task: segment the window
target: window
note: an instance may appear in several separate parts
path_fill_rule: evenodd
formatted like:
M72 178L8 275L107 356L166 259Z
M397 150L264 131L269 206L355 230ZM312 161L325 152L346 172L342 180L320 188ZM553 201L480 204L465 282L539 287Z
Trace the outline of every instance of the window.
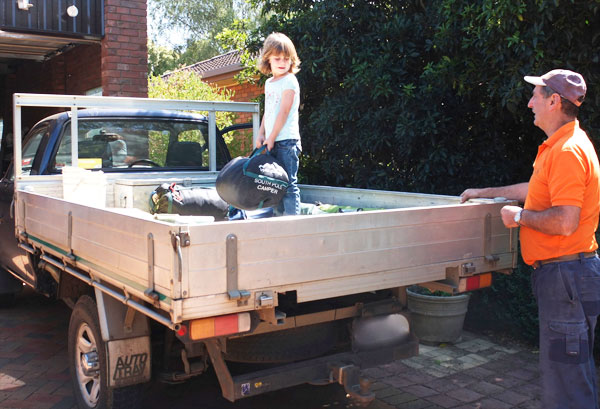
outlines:
M188 167L208 169L208 140L207 123L202 121L161 120L151 119L114 119L95 118L80 118L78 122L78 148L79 166L88 169L97 169L139 167ZM63 133L56 156L55 171L59 172L62 167L71 165L71 134L70 121L64 125Z
M30 133L25 142L22 149L22 175L29 175L31 171L36 153L41 142L44 137L47 136L48 128L47 124L43 124L36 128Z
M47 137L48 129L48 123L42 123L32 130L26 138L22 148L22 175L31 175L34 158L42 140ZM11 181L14 180L14 164L11 164L7 171L6 175Z

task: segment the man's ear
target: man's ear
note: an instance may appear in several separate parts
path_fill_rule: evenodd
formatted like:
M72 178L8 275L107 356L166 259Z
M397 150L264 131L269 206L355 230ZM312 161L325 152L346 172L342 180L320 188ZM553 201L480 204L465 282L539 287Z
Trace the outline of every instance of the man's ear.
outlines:
M560 111L561 108L561 105L562 103L560 95L556 93L555 93L550 96L551 99L550 104L550 108L552 109L556 109L557 107Z

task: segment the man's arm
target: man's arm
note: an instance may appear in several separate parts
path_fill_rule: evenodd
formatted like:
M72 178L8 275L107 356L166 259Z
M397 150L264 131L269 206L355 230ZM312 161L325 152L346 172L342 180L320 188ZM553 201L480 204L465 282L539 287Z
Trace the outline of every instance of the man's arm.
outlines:
M521 216L520 225L550 235L558 235L569 236L578 228L581 208L575 206L555 206L542 211L537 211L526 209L521 212ZM501 214L504 225L508 228L512 228L519 226L514 221L515 214L523 209L517 206L504 206L501 210Z
M466 189L460 196L461 198L461 203L474 198L488 198L503 197L510 200L516 200L524 204L528 190L528 182L500 187L476 188Z

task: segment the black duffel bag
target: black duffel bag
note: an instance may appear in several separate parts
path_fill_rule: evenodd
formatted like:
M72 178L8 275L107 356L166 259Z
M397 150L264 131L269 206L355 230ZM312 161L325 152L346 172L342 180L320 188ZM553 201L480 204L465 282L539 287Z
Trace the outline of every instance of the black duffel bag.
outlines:
M218 193L213 188L194 188L181 186L174 183L171 184L163 183L153 191L150 197L150 203L151 213L161 213L178 214L184 216L213 216L217 221L226 220L229 208L229 204L222 200Z
M236 208L247 210L254 210L266 207L276 207L285 195L289 182L287 173L281 164L271 154L259 154L265 150L264 146L256 150L248 157L237 157L226 164L220 172L216 180L216 189L222 199Z

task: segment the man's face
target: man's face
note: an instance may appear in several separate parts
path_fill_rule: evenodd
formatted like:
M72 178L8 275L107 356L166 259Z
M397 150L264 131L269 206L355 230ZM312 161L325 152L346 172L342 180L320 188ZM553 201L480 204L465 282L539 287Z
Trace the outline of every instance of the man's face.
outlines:
M543 126L548 117L549 111L549 107L552 101L551 96L547 97L546 98L542 91L543 86L536 85L532 93L532 97L530 99L528 103L528 108L530 108L534 114L534 125L543 129Z

